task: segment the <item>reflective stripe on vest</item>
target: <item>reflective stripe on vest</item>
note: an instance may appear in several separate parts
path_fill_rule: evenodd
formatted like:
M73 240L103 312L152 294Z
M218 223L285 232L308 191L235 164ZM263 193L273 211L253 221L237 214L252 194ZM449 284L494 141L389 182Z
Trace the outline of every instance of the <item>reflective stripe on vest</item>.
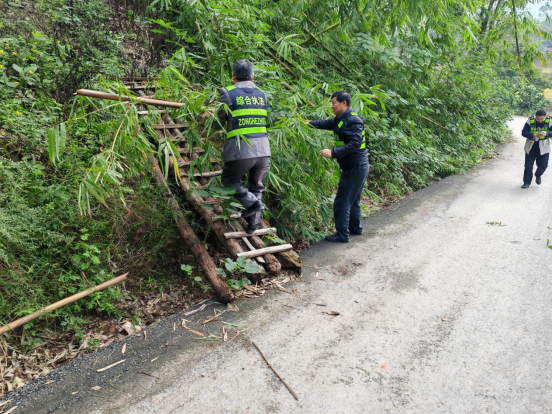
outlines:
M233 85L225 88L228 92L231 99L231 103L230 107L232 116L231 123L231 128L227 134L227 138L239 136L249 139L267 137L267 131L266 127L267 121L267 108L266 95L261 91L256 88L237 88ZM264 135L258 136L260 134Z
M230 138L239 135L237 134L244 136L250 134L267 133L267 131L266 127L255 127L251 128L239 128L229 131L226 138Z
M359 150L362 150L366 148L366 132L363 128L362 135L362 141ZM341 147L346 145L343 141L340 141L338 136L336 133L336 137L335 146L337 147ZM344 123L345 122L341 121L338 123L338 127L340 130ZM355 112L351 112L350 115L355 116L360 116Z
M535 133L539 132L537 127L534 125L536 125L536 121L534 117L531 117L529 120L531 127L531 133ZM551 119L548 116L544 121L545 126L546 130L548 130L550 126Z

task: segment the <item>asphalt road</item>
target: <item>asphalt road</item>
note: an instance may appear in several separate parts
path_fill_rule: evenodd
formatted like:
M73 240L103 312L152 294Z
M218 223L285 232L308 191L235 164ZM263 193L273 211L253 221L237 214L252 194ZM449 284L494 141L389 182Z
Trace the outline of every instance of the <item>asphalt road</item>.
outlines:
M184 342L164 351L162 362L147 367L148 376L129 369L118 377L113 394L92 393L56 412L131 413L263 413L267 412L298 413L539 413L552 412L552 252L547 246L547 238L552 240L552 171L544 175L542 184L522 191L523 139L518 135L524 119L515 118L515 141L498 149L501 155L463 175L452 176L408 197L388 209L372 215L365 221L365 233L346 246L321 242L303 254L306 267L303 281L286 286L290 293L276 291L258 300L238 303L244 312L234 313L227 320L245 330L231 343ZM255 341L300 398L297 402L262 359L250 341Z

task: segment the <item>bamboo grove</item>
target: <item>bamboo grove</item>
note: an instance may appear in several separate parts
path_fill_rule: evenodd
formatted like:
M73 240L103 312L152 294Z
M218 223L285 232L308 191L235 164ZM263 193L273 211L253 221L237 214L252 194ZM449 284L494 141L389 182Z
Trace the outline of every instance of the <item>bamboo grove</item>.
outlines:
M284 236L317 239L329 223L332 192L337 180L336 168L330 161L319 158L316 150L326 146L330 136L306 128L301 120L329 117L328 95L337 90L349 90L353 96L353 106L362 113L369 131L369 147L372 169L366 195L374 199L384 196L398 196L427 185L431 181L469 167L492 153L495 144L503 138L505 122L512 113L516 90L508 85L503 72L512 73L521 84L536 59L545 57L534 40L539 26L525 14L515 14L513 2L453 1L424 2L410 1L375 2L371 1L253 1L245 3L232 0L213 2L174 0L155 0L148 3L147 13L152 30L163 37L162 51L168 59L168 65L161 73L157 97L189 103L184 110L184 117L193 125L188 134L211 136L214 152L218 149L214 115L207 119L205 115L216 111L217 88L231 83L231 63L239 58L250 58L256 65L256 82L270 99L271 138L273 150L269 216ZM111 192L118 189L124 177L142 170L143 152L152 150L147 140L136 136L132 117L126 121L114 120L107 151L94 158L92 169L96 176L84 179L80 192L83 209L90 210L90 195L101 202ZM168 145L163 146L166 158L177 156ZM209 152L200 163L208 164ZM91 101L81 107L90 110ZM52 135L51 142L61 141Z

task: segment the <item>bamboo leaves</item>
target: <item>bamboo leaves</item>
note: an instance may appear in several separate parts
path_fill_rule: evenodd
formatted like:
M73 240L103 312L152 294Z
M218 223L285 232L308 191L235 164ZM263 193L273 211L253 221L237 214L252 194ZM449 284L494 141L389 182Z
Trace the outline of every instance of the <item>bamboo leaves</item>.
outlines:
M55 165L57 160L58 162L61 154L64 150L66 145L67 139L67 135L65 122L51 128L48 132L48 149L50 162Z

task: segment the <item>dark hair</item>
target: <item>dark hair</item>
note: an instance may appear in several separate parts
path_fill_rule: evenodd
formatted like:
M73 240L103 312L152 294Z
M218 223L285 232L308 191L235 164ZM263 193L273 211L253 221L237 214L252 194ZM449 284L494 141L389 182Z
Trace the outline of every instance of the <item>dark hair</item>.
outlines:
M546 111L542 109L541 109L536 112L536 116L546 116Z
M233 66L233 76L239 81L247 81L253 79L253 64L249 61L245 59L240 59L235 62Z
M350 94L344 91L338 91L331 96L331 98L337 98L335 99L339 102L346 102L347 106L349 107L351 104L351 98Z

